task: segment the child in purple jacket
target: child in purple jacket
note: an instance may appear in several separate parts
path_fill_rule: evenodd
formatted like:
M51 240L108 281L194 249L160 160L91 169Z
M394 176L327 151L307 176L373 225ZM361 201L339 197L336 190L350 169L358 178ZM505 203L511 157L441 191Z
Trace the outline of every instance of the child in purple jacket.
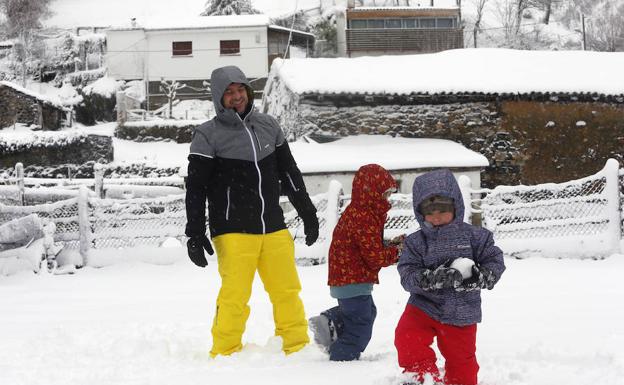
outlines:
M395 343L398 353L399 364L406 373L412 373L415 383L422 383L426 375L432 376L435 381L450 385L477 385L478 366L476 358L476 324L481 321L481 304L480 289L492 289L505 269L502 252L494 243L492 233L486 229L463 222L464 210L462 195L456 180L449 170L436 170L417 177L413 187L413 205L416 218L420 225L420 230L407 236L398 265L402 285L410 294L408 303L395 331ZM435 336L440 353L445 357L445 372L442 380L436 364L436 355L431 346Z

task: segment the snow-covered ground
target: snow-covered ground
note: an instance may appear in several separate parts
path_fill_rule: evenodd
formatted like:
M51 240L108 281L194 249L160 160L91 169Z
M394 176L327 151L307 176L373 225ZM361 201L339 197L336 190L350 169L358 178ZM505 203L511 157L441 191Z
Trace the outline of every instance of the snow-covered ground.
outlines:
M73 275L58 276L36 275L27 272L0 278L0 384L22 385L123 384L255 384L259 385L296 384L357 384L392 385L400 383L401 377L393 344L393 331L407 299L394 266L381 271L380 284L373 293L379 312L371 343L359 362L331 363L315 345L287 357L280 352L280 341L272 337L273 328L271 308L260 281L256 278L243 352L230 357L208 358L211 341L210 328L220 281L213 258L206 269L197 268L189 262L182 247L156 249L110 250L107 255L129 261L98 269L86 267ZM624 312L620 297L624 290L624 255L614 255L604 260L506 259L508 269L496 289L483 293L484 320L479 326L477 352L480 365L480 385L621 385L624 381ZM309 317L334 304L326 286L327 265L298 267L303 287L302 296ZM161 264L145 263L136 260L149 260Z

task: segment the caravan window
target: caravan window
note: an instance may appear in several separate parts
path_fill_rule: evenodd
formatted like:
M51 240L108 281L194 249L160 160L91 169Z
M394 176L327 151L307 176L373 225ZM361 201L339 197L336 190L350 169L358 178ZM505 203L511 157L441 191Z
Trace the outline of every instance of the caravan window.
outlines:
M240 40L221 40L220 43L220 54L222 55L226 55L239 54L240 52Z
M172 55L175 56L188 56L192 55L192 41L175 41L173 42L172 43Z

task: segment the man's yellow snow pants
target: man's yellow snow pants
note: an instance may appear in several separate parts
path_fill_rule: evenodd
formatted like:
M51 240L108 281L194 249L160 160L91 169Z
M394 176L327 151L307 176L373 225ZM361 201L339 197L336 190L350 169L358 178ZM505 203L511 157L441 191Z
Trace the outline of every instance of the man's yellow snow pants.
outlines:
M242 337L250 311L248 304L251 294L254 277L257 270L273 306L273 314L275 325L275 335L283 338L283 349L286 354L296 352L308 343L307 322L302 301L299 296L301 286L294 259L294 243L289 230L286 229L267 234L253 234L231 233L218 236L213 239L218 259L218 268L222 283L217 300L217 308L212 328L213 342L211 356L231 354L242 349Z

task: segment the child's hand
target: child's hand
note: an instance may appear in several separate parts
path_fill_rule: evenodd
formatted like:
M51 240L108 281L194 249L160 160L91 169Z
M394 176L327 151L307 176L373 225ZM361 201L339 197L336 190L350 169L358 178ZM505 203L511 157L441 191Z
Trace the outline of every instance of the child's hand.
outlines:
M402 245L405 239L405 234L403 234L393 238L390 240L390 244L396 246L400 246L402 249Z
M404 244L405 235L403 234L393 238L389 241L389 245L397 247L398 249L397 262L398 260L398 255L400 255L402 251Z

